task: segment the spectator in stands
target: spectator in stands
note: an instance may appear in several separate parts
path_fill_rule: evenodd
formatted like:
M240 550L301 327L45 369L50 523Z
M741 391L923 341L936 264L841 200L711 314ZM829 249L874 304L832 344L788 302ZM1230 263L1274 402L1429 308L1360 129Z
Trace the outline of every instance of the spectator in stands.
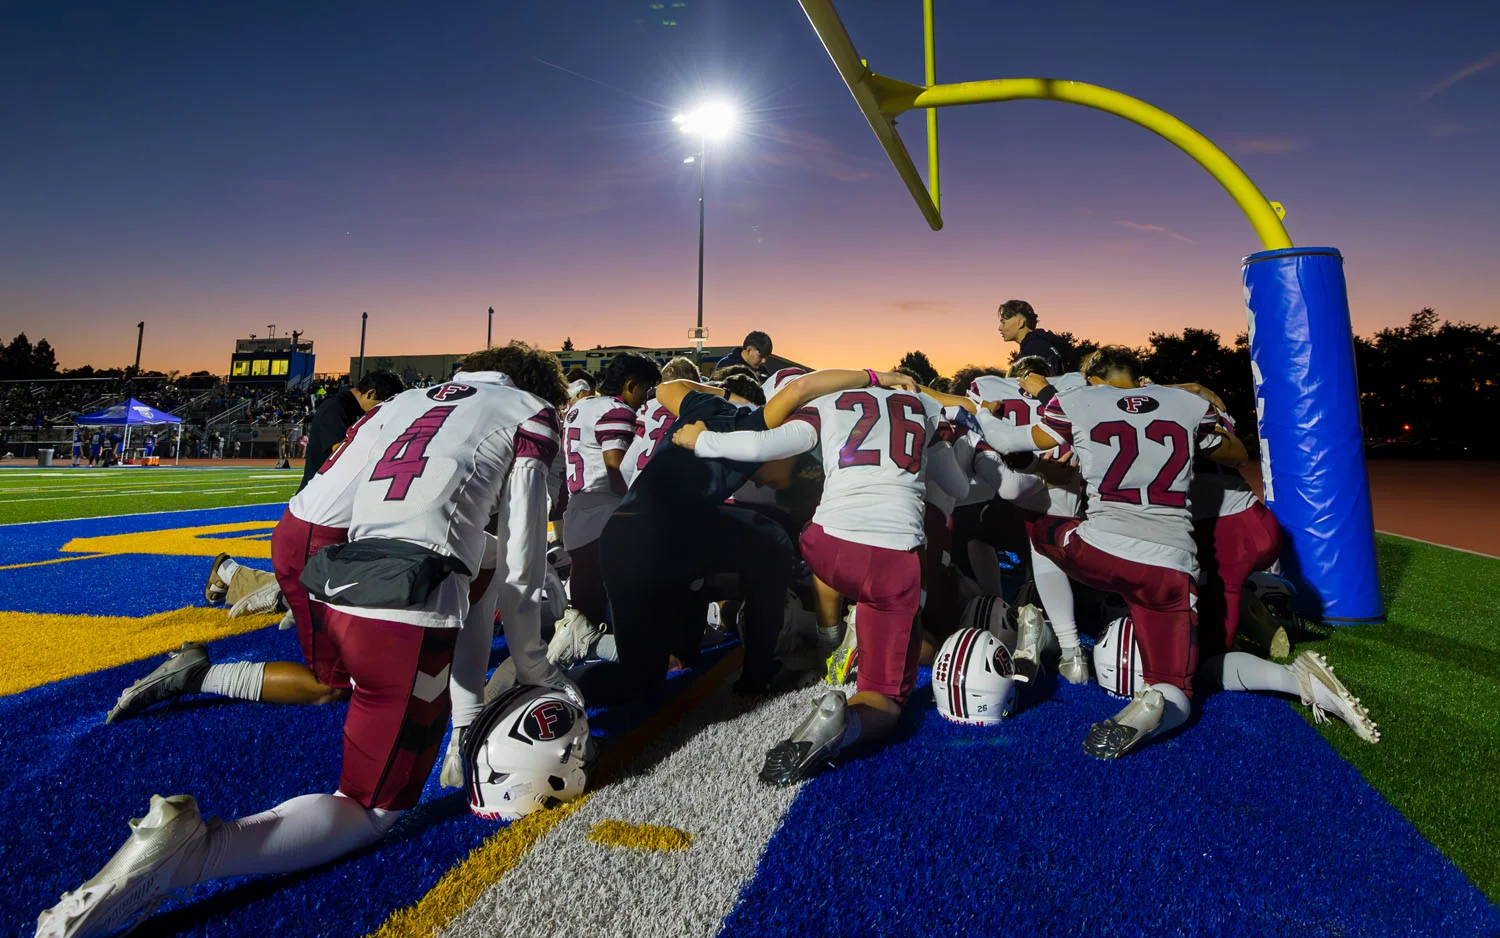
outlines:
M307 484L327 458L333 447L343 440L350 426L375 404L388 399L405 389L400 377L389 371L375 371L365 374L354 389L345 388L327 398L318 408L311 421L303 475L298 491Z
M1019 343L1018 357L1037 356L1047 362L1052 374L1057 375L1065 372L1069 363L1070 351L1062 340L1050 332L1036 328L1038 317L1030 303L1024 300L1010 299L1001 304L997 312L1000 333L1005 341Z
M759 331L752 331L745 337L742 346L720 360L715 370L741 365L750 368L762 380L768 376L768 360L772 354L772 340L766 333Z

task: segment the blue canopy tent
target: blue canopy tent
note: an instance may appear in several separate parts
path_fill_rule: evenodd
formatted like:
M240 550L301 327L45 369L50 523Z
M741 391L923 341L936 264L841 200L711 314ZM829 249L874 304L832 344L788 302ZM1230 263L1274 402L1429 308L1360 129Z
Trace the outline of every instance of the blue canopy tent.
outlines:
M108 407L94 413L79 416L74 422L79 425L102 426L121 426L125 427L124 448L128 449L131 426L177 425L176 444L174 448L174 463L180 454L181 419L168 413L160 411L131 397L126 402Z

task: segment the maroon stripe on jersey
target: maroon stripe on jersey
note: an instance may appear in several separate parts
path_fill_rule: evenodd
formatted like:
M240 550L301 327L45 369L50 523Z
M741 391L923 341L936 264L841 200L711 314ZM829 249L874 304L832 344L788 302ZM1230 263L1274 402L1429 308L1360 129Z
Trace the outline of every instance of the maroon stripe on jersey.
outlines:
M636 435L635 428L595 427L595 437L600 443L616 441L629 441Z
M518 426L514 442L516 458L536 458L550 466L557 455L560 445L560 434L556 413L549 409L538 412Z
M626 407L622 406L607 411L598 418L597 423L614 423L633 424L636 418L636 412Z
M821 437L821 418L819 413L815 407L804 407L791 415L787 421L800 421L809 424Z

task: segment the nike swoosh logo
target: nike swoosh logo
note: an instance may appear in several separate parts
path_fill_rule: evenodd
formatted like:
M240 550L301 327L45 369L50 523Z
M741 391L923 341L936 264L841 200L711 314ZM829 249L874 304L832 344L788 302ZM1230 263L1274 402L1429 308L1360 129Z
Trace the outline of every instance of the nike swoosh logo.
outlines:
M358 581L348 583L336 588L332 587L331 580L325 580L325 596L332 597L337 595L348 589L358 585Z

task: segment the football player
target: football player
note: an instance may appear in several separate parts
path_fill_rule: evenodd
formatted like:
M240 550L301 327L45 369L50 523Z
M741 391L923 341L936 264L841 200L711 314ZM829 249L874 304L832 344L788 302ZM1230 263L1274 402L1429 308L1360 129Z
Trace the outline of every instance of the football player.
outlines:
M82 432L80 428L75 425L72 435L72 456L71 467L79 467L82 463Z
M1072 577L1099 590L1119 593L1127 603L1141 652L1145 688L1118 715L1091 727L1083 746L1088 755L1113 759L1186 722L1190 714L1193 674L1198 663L1196 603L1197 562L1188 502L1194 457L1200 455L1235 466L1246 458L1244 447L1226 427L1213 406L1188 390L1153 385L1139 387L1139 362L1129 349L1108 346L1091 357L1085 375L1090 387L1058 392L1042 375L1032 374L1020 379L1021 386L1044 406L1042 420L1029 426L1013 426L986 412L979 416L988 442L1001 452L1047 451L1071 443L1091 496L1084 519L1048 518L1032 529L1033 543Z
M666 434L667 427L675 418L671 411L657 401L653 393L637 412L633 439L621 462L621 471L628 487L659 447ZM701 373L692 360L678 355L661 368L661 381L687 380L701 381Z
M572 606L595 625L608 620L608 602L598 554L598 540L607 521L629 488L620 469L635 432L635 414L661 379L660 370L653 360L627 351L616 356L601 377L597 396L582 399L570 407L563 422L563 445L567 463L568 501L564 515L564 547L571 560L570 594Z
M148 815L134 823L130 838L100 872L39 917L37 936L95 936L133 924L168 892L224 876L277 874L316 866L376 842L418 798L436 759L449 708L448 674L458 629L469 612L470 590L484 557L486 528L494 529L498 556L493 584L521 681L542 685L559 676L545 659L538 618L546 557L546 472L560 440L555 408L566 398L557 359L541 350L512 343L513 362L500 374L501 348L472 354L451 382L397 396L386 405L384 425L355 492L349 544L328 548L311 559L302 579L318 584L313 607L350 674L354 688L344 729L343 768L337 793L302 795L260 814L231 821L203 820L192 796L153 797Z
M801 537L802 555L822 581L855 602L859 655L856 692L847 699L839 690L826 691L790 736L768 752L759 777L769 784L786 785L811 776L857 740L878 740L893 730L904 703L916 683L920 633L915 624L921 600L921 561L918 551L924 540L925 480L930 458L945 458L936 438L942 405L928 395L905 389L883 389L872 370L866 387L821 395L777 428L751 433L711 432L696 424L679 430L673 440L703 457L752 462L782 459L821 447L825 476L824 493L811 524ZM938 477L952 478L957 468Z

